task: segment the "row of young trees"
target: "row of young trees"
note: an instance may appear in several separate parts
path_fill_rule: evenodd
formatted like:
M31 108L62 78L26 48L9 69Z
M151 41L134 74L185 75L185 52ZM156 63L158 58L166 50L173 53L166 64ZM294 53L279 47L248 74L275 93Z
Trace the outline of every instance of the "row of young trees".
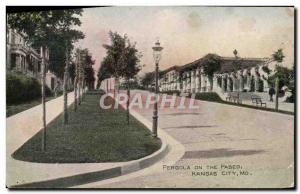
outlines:
M80 31L73 28L81 25L80 17L82 13L83 9L67 9L65 10L56 10L32 12L9 13L7 16L8 27L22 33L26 34L25 40L30 43L33 48L40 48L42 60L42 72L41 76L42 88L42 102L43 112L42 116L43 124L42 143L41 147L42 151L46 151L46 117L45 94L45 79L46 69L48 69L55 73L59 78L63 78L64 112L64 124L68 124L67 100L68 86L67 88L68 79L74 80L75 96L75 100L79 99L79 105L82 99L80 92L82 92L86 85L92 86L95 80L92 66L94 62L87 49L83 50L76 50L75 56L77 60L72 61L72 50L74 50L74 44L79 40L84 38L84 34ZM77 109L77 102L75 102L75 106ZM48 62L45 58L49 58Z
M134 78L142 68L140 64L140 59L142 56L140 52L136 49L136 43L132 43L126 34L123 36L115 32L110 31L109 34L110 40L110 44L104 44L103 46L106 50L106 55L102 61L97 75L98 77L98 88L102 81L108 78L113 77L115 78L117 85L119 82L120 77L126 80L127 86L127 95L128 99L127 106L127 123L129 123L129 113L130 83L130 79ZM114 88L114 93L116 92Z

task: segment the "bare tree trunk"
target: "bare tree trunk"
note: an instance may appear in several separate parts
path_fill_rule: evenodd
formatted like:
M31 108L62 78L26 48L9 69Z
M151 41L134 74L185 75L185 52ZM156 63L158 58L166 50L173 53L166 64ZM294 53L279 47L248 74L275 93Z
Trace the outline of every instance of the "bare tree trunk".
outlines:
M84 100L85 90L85 80L84 78L83 82L82 86L83 85L82 89L83 87L82 91L83 89L82 96L82 102Z
M119 78L115 78L115 84L116 94L120 93L119 92Z
M46 70L45 57L45 47L42 46L41 48L42 66L42 79L41 83L42 103L42 121L43 125L42 138L42 151L46 151L46 112L45 95L45 74Z
M85 93L84 88L84 77L81 83L82 91L81 100L83 103L84 95L84 91Z
M127 123L129 126L129 118L130 112L129 108L130 100L130 91L129 80L127 80Z
M78 90L78 105L81 105L81 81L79 77Z
M74 86L74 111L77 111L77 102L78 104L77 99L77 91L78 75L78 67L79 59L78 61L79 57L79 52L77 52L77 56L75 66L75 71Z
M114 83L113 92L113 96L115 99L116 87L115 80L117 79L114 79Z
M107 79L105 80L106 82L106 93L108 93L108 89L109 85L107 84L109 84Z
M68 72L68 67L69 63L68 58L68 49L66 49L66 61L64 74L63 87L64 103L64 124L67 124L68 122L68 100L67 102L68 94L67 88Z
M276 77L275 84L275 90L276 94L275 99L275 110L278 111L278 106L279 106L278 102L279 88L279 79L280 78Z

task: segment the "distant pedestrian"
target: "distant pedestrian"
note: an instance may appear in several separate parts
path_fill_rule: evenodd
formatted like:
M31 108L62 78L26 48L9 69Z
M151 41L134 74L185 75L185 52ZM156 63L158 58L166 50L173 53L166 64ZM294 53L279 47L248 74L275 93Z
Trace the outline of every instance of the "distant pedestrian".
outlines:
M273 95L275 94L275 90L272 86L269 90L270 102L273 102Z

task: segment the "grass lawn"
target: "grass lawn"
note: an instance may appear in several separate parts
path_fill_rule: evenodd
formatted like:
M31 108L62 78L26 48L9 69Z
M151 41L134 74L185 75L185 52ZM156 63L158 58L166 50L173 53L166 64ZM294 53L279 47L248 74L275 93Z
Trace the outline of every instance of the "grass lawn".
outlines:
M84 98L84 102L79 106L77 112L73 112L73 106L69 110L69 124L64 126L62 122L63 116L62 114L52 121L47 127L47 148L45 152L41 152L41 131L30 139L26 143L13 153L13 158L26 161L48 163L81 163L104 162L116 162L127 161L141 158L154 152L160 148L161 144L161 140L152 138L149 129L132 117L130 117L130 126L126 122L126 111L122 109L100 109L99 102L101 94L93 92L94 93L87 93ZM106 103L114 103L113 99L107 98Z
M6 117L9 117L16 114L24 111L40 104L41 104L41 99L36 99L38 100L35 100L28 102L20 104L12 105L6 105ZM47 101L54 99L54 96L50 96L52 97L47 97L46 100Z

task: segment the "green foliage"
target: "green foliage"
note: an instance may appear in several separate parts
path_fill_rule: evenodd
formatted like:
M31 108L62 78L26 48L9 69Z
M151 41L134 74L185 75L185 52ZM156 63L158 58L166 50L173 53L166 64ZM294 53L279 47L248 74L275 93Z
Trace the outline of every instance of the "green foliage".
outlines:
M84 73L84 77L86 84L87 85L89 89L94 89L95 75L95 74L93 67L94 63L95 65L95 60L93 60L91 55L88 50L89 49L85 49L81 51L84 54L81 62L82 64L83 69Z
M95 78L95 74L94 70L92 66L88 66L90 67L86 67L85 70L85 77L86 83L89 89L94 89Z
M269 75L271 72L271 71L268 66L264 66L263 65L262 70Z
M98 77L97 88L99 88L101 84L102 81L110 77L111 76L110 74L109 65L107 61L108 60L104 58L104 59L101 63L101 65L98 72L97 77Z
M141 66L139 65L141 54L139 54L137 49L135 48L136 44L132 44L126 35L122 36L116 32L114 33L110 31L109 34L111 42L111 45L106 44L102 46L106 49L106 55L101 63L100 68L98 72L98 78L99 82L98 85L105 79L112 76L116 78L122 77L128 80L132 78L141 70Z
M109 72L110 75L115 77L118 78L122 76L122 69L123 71L122 62L122 58L126 45L126 41L127 37L125 34L123 37L116 32L112 33L110 30L109 35L111 43L110 45L106 44L103 45L103 46L106 50L106 57L104 57L103 62L105 63L106 67Z
M21 74L9 73L8 73L7 72L6 79L6 100L7 104L18 104L28 102L34 100L35 100L41 97L41 85L37 79ZM46 95L50 96L52 94L50 89L46 86Z
M206 92L204 93L197 93L195 97L195 99L203 100L206 101L221 102L223 101L219 96L217 93L213 92Z
M82 9L68 9L66 10L55 10L35 12L24 12L8 14L7 21L9 28L15 29L19 32L24 32L27 36L25 37L28 41L32 43L32 46L38 48L42 46L47 46L49 50L49 69L55 73L58 77L62 78L64 70L65 60L66 55L65 54L66 50L72 50L73 46L72 44L78 40L84 38L84 34L77 30L71 29L71 27L78 26L82 25L78 17L81 16Z
M150 85L154 82L154 78L155 74L154 72L150 72L146 73L142 78L141 81L141 85L145 88L147 89L149 85Z
M278 49L277 51L272 54L272 57L274 61L278 62L282 62L285 57L283 53L282 49Z
M277 76L279 79L279 89L280 89L284 86L286 86L290 88L294 87L294 83L293 79L294 75L294 70L289 68L278 65L275 68L275 73L271 76L269 77L268 81L271 85L275 86L275 81Z
M143 89L139 84L137 80L138 79L130 79L129 81L125 83L126 82L121 83L119 89L127 89L128 86L130 89Z
M293 103L295 102L295 88L292 88L291 91L292 95L288 97L287 96L286 102Z
M203 61L204 73L210 77L212 77L215 72L219 70L220 70L221 67L220 62L220 57L218 55L214 54L210 54L206 55L203 59Z
M75 77L75 63L73 62L72 61L69 65L69 70L68 70L70 78L71 78L73 84Z

